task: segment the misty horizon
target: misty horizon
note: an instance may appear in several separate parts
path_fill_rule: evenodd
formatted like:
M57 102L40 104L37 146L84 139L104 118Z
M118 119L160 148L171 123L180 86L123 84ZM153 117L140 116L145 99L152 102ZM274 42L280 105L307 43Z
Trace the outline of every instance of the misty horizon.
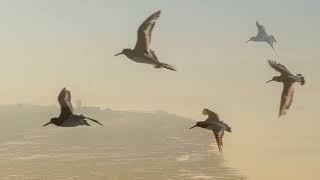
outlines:
M225 163L223 158L217 151L213 138L204 138L209 134L198 131L200 134L189 133L188 127L195 123L188 119L162 112L136 112L114 111L107 109L103 110L97 107L83 107L76 110L80 110L87 115L93 116L105 124L102 128L92 123L92 127L60 128L54 126L40 127L59 108L51 106L17 105L10 106L0 106L0 119L7 121L5 126L0 127L0 148L1 158L0 165L7 168L0 170L0 178L9 179L31 179L52 178L58 180L73 177L80 179L127 179L132 176L134 180L151 177L155 179L202 179L215 178L244 180L245 176ZM195 167L200 163L208 168ZM29 172L38 172L36 174Z
M1 81L0 96L0 179L15 180L51 178L55 179L85 180L89 178L118 180L135 179L188 179L192 180L225 179L284 180L319 179L320 155L319 107L318 94L320 90L319 70L320 64L320 22L320 0L301 1L283 0L253 0L231 1L207 0L197 1L173 0L99 0L89 1L67 0L1 0L0 5L0 62ZM195 122L204 121L207 117L202 114L204 107L219 115L215 122L195 127ZM223 137L223 153L219 153L215 137L221 137L227 128L221 121L232 127L232 133L225 133ZM88 121L91 126L85 126L84 116L72 116L80 113L100 121L104 126ZM74 117L77 128L60 128L69 117ZM265 83L279 74L284 75L269 82ZM64 92L58 101L59 92ZM65 87L70 91L60 91ZM282 110L290 108L286 113Z

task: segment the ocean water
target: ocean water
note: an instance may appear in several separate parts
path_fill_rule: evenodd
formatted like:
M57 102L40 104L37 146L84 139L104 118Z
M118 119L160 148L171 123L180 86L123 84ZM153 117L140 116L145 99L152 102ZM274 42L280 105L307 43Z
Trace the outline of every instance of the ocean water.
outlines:
M213 137L206 132L200 131L189 131L188 126L193 122L182 120L177 120L172 123L166 119L165 121L155 120L150 121L147 117L137 120L115 120L110 122L106 122L104 127L97 126L70 128L60 128L53 125L48 127L42 128L40 123L38 127L34 127L21 130L13 128L2 131L0 139L0 179L7 180L64 180L68 179L73 180L94 180L151 179L155 180L159 179L173 179L208 180L213 179L230 180L245 179L247 178L229 164L225 162L224 157L217 150ZM179 131L176 129L180 127Z

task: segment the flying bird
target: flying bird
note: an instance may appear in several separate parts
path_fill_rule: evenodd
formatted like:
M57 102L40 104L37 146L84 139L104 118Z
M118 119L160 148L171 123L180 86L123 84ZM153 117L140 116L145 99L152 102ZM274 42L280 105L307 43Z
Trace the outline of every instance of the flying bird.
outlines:
M156 68L165 68L173 71L177 70L172 66L168 64L160 62L154 50L151 49L151 43L152 31L155 25L157 20L160 16L161 11L157 11L146 19L140 26L138 30L138 35L136 44L134 49L127 49L129 48L124 49L119 53L114 56L117 56L122 54L124 55L135 62L139 63L143 63L152 65Z
M100 123L100 122L94 119L80 115L75 115L73 112L73 108L71 102L71 96L70 91L69 91L65 88L63 88L58 97L58 100L60 105L61 111L59 117L51 118L50 122L46 123L43 127L48 125L51 124L55 124L56 126L65 127L75 127L81 125L91 126L90 125L85 119L90 120L102 126L104 125Z
M257 35L253 37L249 37L251 38L247 41L247 43L251 41L258 42L267 42L274 51L276 53L277 57L278 55L273 45L274 41L275 43L277 42L274 36L272 35L268 35L266 31L266 28L263 26L257 21L256 20L256 24L258 31Z
M193 126L188 129L191 129L195 127L200 127L205 129L212 130L213 133L215 137L219 150L219 152L222 152L222 145L223 147L222 139L224 135L224 131L226 131L231 133L231 127L222 121L220 119L217 113L214 112L206 108L204 109L203 110L203 115L207 115L209 117L204 121L200 121L198 122Z
M272 82L270 81L282 82L283 84L283 88L280 105L279 113L279 117L286 114L286 112L290 107L293 101L294 89L294 83L298 82L302 85L306 84L305 83L305 78L300 74L293 75L284 65L280 64L275 61L271 60L268 60L269 65L275 70L281 73L281 74L282 75L273 77L272 79L266 82L267 83Z

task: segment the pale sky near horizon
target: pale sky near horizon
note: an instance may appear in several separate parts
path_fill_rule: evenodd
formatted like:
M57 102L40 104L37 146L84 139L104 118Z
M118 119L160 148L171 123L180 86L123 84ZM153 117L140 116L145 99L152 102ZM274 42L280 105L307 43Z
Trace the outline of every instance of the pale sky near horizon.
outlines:
M305 74L310 88L301 90L314 92L320 88L316 67L320 65L318 60L320 47L317 34L320 28L318 7L320 3L316 1L301 2L297 1L271 1L261 6L262 1L221 2L215 1L84 1L45 1L41 0L15 1L0 2L0 27L2 72L1 81L2 104L26 102L36 104L56 104L56 95L64 85L69 88L73 95L73 100L80 99L89 105L98 105L118 109L161 109L184 115L198 112L205 106L229 106L230 102L246 96L267 96L270 102L278 103L281 88L279 84L265 85L263 83L277 73L270 69L266 63L269 58L276 59L295 72ZM134 47L136 39L136 30L143 20L157 9L163 11L154 31L152 46L161 60L177 67L178 73L153 68L149 66L132 62L124 57L112 56L123 48ZM279 42L275 45L279 55L278 59L266 43L243 43L251 36L256 34L255 20L266 26L268 32L274 35ZM184 109L188 109L191 113L184 113ZM272 93L274 87L279 88ZM256 92L257 85L260 91Z
M320 1L314 0L303 1L281 0L258 1L254 0L232 1L205 0L201 1L171 0L120 1L96 0L87 1L73 0L28 0L1 0L0 5L0 49L1 73L0 80L2 84L0 90L1 104L27 103L49 105L57 105L56 96L65 85L72 91L73 100L80 99L87 105L97 105L114 109L151 110L161 109L173 113L202 120L201 111L204 106L216 111L234 126L243 126L246 119L255 120L256 126L260 126L262 122L279 123L281 127L286 127L291 131L299 130L301 120L307 122L307 134L320 136L317 130L318 121L320 114L318 110L320 104L319 100L320 82L319 72L320 62L320 22ZM177 67L178 72L173 72L163 69L155 69L151 66L135 63L122 56L116 57L112 56L125 48L131 48L135 46L137 29L144 19L157 10L163 10L153 32L152 47L156 52L160 60ZM278 83L264 84L268 80L279 74L267 65L267 59L274 59L288 67L292 72L301 73L306 77L307 84L303 87L297 84L293 105L284 120L278 121L277 117L282 85ZM266 43L244 43L249 37L257 34L255 23L256 19L265 26L269 34L273 34L278 42L274 45L280 57L276 57L271 48Z

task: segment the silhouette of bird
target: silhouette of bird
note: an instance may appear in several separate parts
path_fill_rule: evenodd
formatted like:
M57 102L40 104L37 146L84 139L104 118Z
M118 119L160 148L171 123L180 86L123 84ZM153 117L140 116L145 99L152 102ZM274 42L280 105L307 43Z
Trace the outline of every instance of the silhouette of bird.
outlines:
M268 60L269 65L275 70L281 73L281 74L282 75L273 77L272 79L266 82L267 83L272 82L270 81L282 82L283 84L283 88L280 105L279 113L279 117L286 114L286 112L290 107L293 101L294 89L294 84L295 82L299 82L302 85L306 84L305 83L305 78L300 74L295 75L290 72L284 65L280 64L275 61L271 60Z
M73 108L71 102L71 96L70 91L69 91L65 88L63 88L58 97L58 100L60 105L61 111L59 117L52 118L49 122L44 125L43 126L43 127L48 125L51 124L55 124L56 126L65 127L75 127L81 125L91 126L90 125L86 120L87 119L92 121L102 126L104 125L100 123L100 122L94 119L80 115L75 115L73 112Z
M165 68L173 71L177 70L172 66L168 64L160 62L155 52L151 48L151 43L152 31L154 27L157 20L160 16L161 11L157 11L146 19L140 26L138 30L138 36L135 48L133 49L124 49L119 53L114 56L117 56L123 54L128 58L138 63L144 63L153 65L156 68Z
M200 127L205 129L212 130L213 133L215 137L219 150L219 152L222 152L222 145L223 147L222 139L224 135L224 131L230 132L231 134L231 127L222 121L220 120L219 115L214 112L206 108L204 109L203 110L203 115L207 115L209 117L204 121L200 121L198 122L193 126L188 129L191 129L195 127Z
M250 37L250 38L247 42L247 43L251 41L260 42L267 42L274 51L276 53L277 57L278 55L273 45L274 41L275 43L277 42L274 36L272 35L268 35L266 31L266 28L260 24L258 23L260 22L256 21L256 24L258 31L257 35L254 37Z

